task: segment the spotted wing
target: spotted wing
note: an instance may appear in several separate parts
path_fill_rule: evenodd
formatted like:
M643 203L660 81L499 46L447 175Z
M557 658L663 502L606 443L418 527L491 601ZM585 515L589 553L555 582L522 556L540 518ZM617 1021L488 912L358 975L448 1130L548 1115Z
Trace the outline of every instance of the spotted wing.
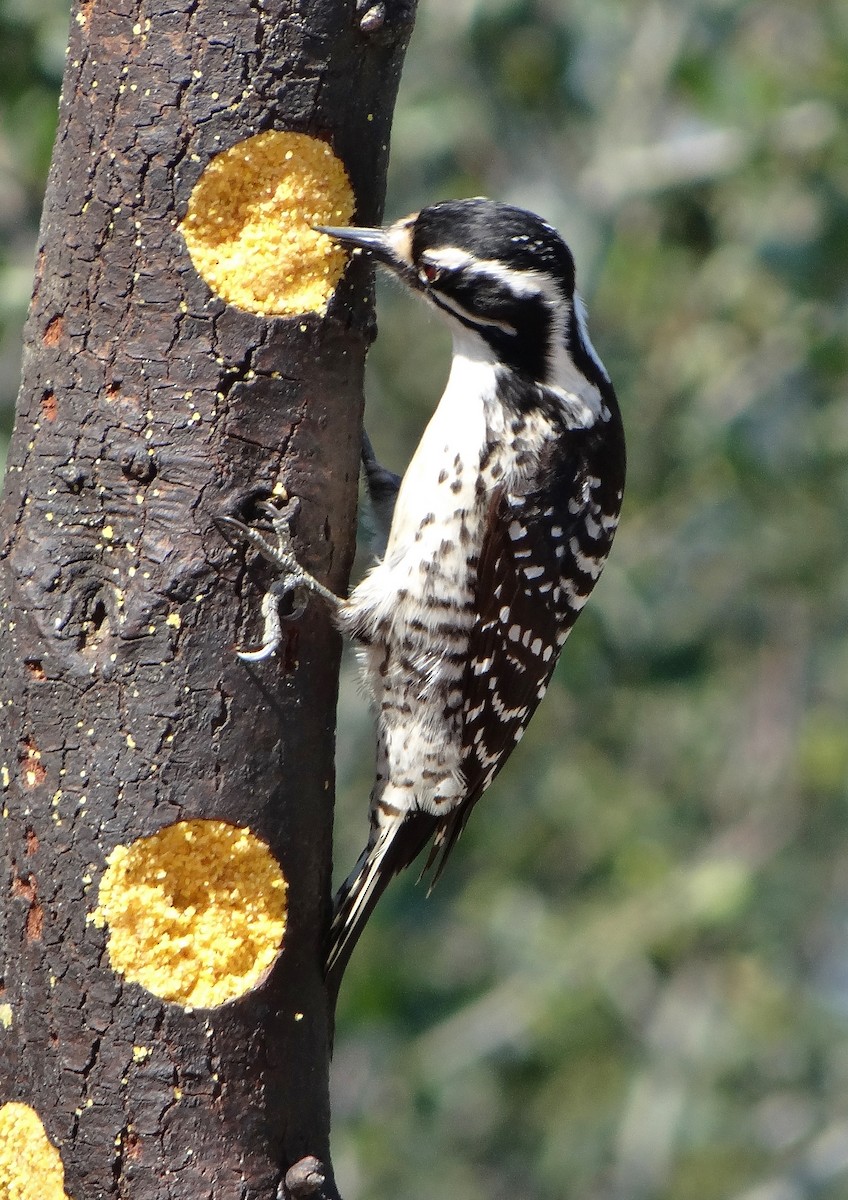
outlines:
M563 643L596 582L608 554L617 520L620 492L610 496L591 470L592 457L578 444L545 473L543 485L520 493L502 489L494 494L478 566L476 601L479 618L471 636L464 682L463 773L468 792L462 804L446 817L436 837L429 865L438 857L437 877L472 808L503 765L520 738L546 690Z

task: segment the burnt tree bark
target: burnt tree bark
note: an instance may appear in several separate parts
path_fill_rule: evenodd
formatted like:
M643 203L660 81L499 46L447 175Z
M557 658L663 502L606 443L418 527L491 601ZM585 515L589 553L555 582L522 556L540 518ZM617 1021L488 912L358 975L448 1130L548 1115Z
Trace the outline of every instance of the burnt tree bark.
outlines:
M303 502L295 529L305 564L338 591L345 588L353 549L363 362L373 323L368 267L353 262L326 317L265 318L227 305L195 274L178 228L193 185L214 154L270 128L305 132L327 140L348 170L362 224L380 220L390 121L415 0L389 0L357 12L349 0L83 1L73 14L59 128L43 218L20 395L3 499L0 573L3 880L0 1102L21 1101L35 1109L64 1164L66 1192L77 1200L129 1195L135 1200L270 1200L293 1165L310 1154L328 1164L329 1013L318 957L329 908L335 707L339 642L319 604L289 631L284 653L257 668L245 666L232 653L257 635L259 598L270 577L268 566L227 546L213 522L222 513L240 513L279 480ZM268 844L288 879L288 926L281 953L267 977L240 1000L196 1012L162 1000L111 969L104 931L88 922L108 853L181 819L199 817L244 825ZM331 1175L320 1191L337 1196Z

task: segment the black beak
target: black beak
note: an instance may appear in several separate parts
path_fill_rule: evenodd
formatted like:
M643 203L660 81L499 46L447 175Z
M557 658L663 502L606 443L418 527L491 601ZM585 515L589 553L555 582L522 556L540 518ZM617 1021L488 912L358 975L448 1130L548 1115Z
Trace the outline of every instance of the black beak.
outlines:
M375 259L401 276L406 276L410 270L410 263L399 254L396 239L392 237L393 229L369 228L352 228L321 226L315 225L315 230L354 250L359 249L367 252Z
M384 230L379 228L354 228L321 226L315 225L313 229L353 248L363 249L378 255L388 256L391 252L391 247Z

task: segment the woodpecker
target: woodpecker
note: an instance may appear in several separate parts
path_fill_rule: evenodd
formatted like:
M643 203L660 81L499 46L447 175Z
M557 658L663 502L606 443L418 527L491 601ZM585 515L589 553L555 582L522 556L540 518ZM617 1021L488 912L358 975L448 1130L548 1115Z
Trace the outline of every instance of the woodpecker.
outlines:
M564 642L603 569L618 522L625 477L624 435L614 387L589 338L571 252L553 227L529 211L481 198L440 202L382 229L320 227L320 231L348 248L367 253L437 311L453 333L453 356L446 388L402 480L379 467L368 443L362 457L375 504L390 520L383 555L345 601L336 597L300 567L291 548L290 525L295 508L268 509L278 542L274 547L254 529L237 527L280 568L286 589L301 598L315 593L330 605L339 628L357 643L363 673L377 716L377 758L367 845L336 896L324 971L330 987L336 989L356 941L388 881L431 846L425 867L437 878L472 809L519 741L548 684ZM265 607L265 639L253 658L271 654L279 638L279 585Z

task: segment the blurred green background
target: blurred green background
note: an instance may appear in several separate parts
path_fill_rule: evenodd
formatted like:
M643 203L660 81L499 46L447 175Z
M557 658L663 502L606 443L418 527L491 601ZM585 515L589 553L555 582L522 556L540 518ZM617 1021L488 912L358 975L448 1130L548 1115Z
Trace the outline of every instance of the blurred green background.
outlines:
M429 900L411 876L395 882L362 940L342 992L334 1070L334 1158L346 1200L831 1200L848 1197L848 433L848 5L843 1L421 0L395 121L387 215L394 217L441 198L484 193L534 209L559 226L574 250L595 344L615 380L627 423L630 471L622 523L608 568L564 652L555 682L523 742L471 820L443 880ZM0 12L0 379L8 430L40 197L50 149L68 13L57 0L3 0ZM380 337L370 359L368 411L372 437L385 464L402 470L441 389L450 352L445 333L397 290L379 292ZM344 874L363 844L372 768L370 720L348 661L340 709L337 873Z

